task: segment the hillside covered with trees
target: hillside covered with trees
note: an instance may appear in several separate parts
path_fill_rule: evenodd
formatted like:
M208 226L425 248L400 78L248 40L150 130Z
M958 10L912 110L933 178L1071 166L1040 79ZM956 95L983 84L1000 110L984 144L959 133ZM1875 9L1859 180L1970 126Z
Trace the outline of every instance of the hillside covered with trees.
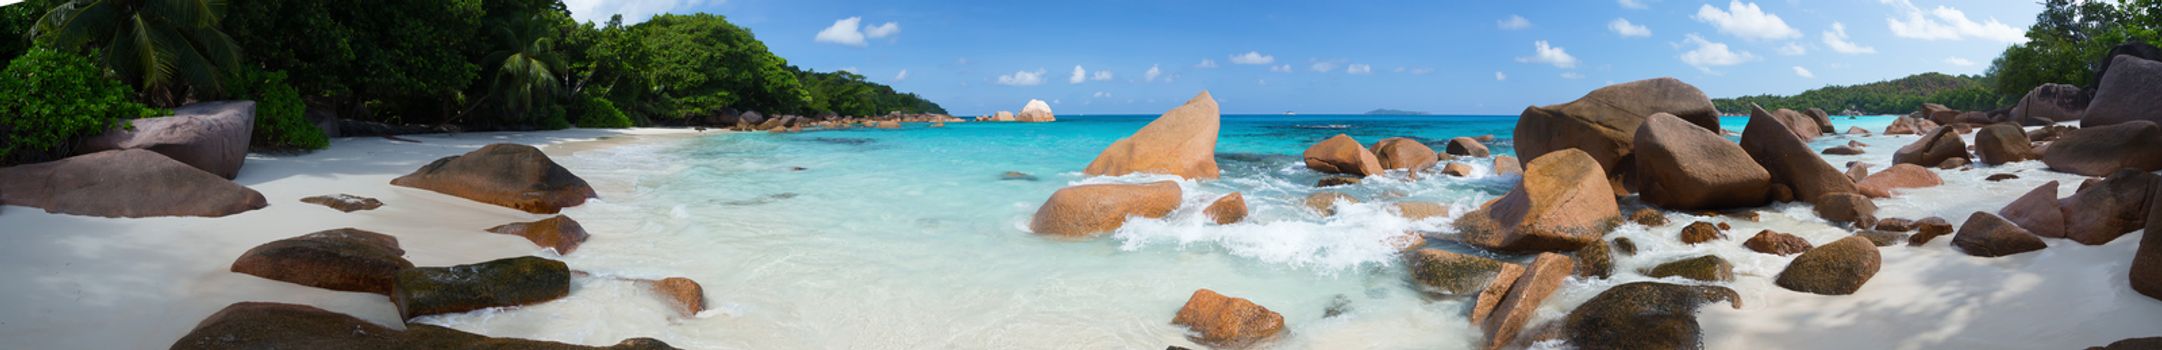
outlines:
M1925 73L1892 80L1849 86L1830 86L1806 91L1794 96L1762 95L1715 99L1714 104L1722 113L1747 115L1753 103L1769 109L1782 108L1800 110L1815 108L1838 114L1901 114L1913 111L1924 102L1945 104L1950 107L1965 110L1984 110L1996 108L1997 97L1983 77L1949 75L1938 73Z

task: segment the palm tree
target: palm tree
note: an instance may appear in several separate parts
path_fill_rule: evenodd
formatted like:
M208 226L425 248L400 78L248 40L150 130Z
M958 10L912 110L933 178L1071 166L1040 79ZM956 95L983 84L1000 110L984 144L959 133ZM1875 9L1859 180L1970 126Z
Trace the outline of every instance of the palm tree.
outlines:
M220 22L226 3L222 0L65 0L40 19L29 34L39 43L63 50L101 52L101 64L124 80L139 87L158 104L169 105L182 101L192 93L196 97L218 97L225 92L221 79L230 70L239 66L240 50L235 42L220 30Z
M502 49L488 55L483 63L496 63L488 94L483 99L493 98L504 113L515 118L521 118L556 98L559 90L557 73L565 70L564 64L555 48L556 39L554 22L541 14L496 26L499 31L497 37L503 40Z

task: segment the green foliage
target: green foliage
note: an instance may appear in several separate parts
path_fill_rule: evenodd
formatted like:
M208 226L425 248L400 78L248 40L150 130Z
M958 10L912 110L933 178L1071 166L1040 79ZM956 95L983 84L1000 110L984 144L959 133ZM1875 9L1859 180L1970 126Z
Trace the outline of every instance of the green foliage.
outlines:
M825 73L799 70L797 74L799 78L812 94L811 110L817 112L833 112L841 115L862 116L882 115L891 112L914 113L946 113L942 108L913 94L898 94L889 86L867 81L864 76L844 71Z
M1922 103L1944 103L1942 98L1960 97L1959 108L1965 110L1989 110L2003 107L1993 96L1986 98L1973 97L1974 92L1988 92L1987 86L1981 77L1947 75L1939 73L1925 73L1894 80L1851 86L1831 86L1807 91L1795 96L1758 95L1713 100L1714 104L1722 113L1744 115L1750 113L1750 106L1754 104L1769 109L1785 108L1799 110L1819 108L1831 113L1851 111L1867 114L1904 114L1917 110Z
M545 106L542 110L536 111L541 115L535 126L541 130L559 130L571 128L572 124L567 120L567 112L562 106L558 105Z
M474 85L482 71L473 50L483 29L481 18L485 15L481 0L388 0L360 1L272 0L227 0L232 4L225 31L250 51L250 62L264 69L288 72L291 84L302 92L303 98L339 113L342 117L390 123L442 123L455 115L463 89Z
M105 78L103 70L85 57L70 53L41 49L34 49L11 61L0 74L0 141L0 165L48 161L65 156L75 141L108 130L122 121L152 115L158 112L131 100L134 93L130 87L120 82Z
M2046 7L2026 34L2029 42L2008 47L2001 56L1993 61L1988 74L1995 77L1994 92L2004 98L2017 100L2041 84L2060 83L2088 87L2094 87L2099 77L2094 76L2104 55L2115 46L2134 41L2162 45L2162 35L2157 35L2157 29L2162 27L2162 5L2153 0L2136 0L2128 2L2098 1L2048 0L2042 4Z
M40 44L76 52L102 52L101 64L121 78L151 94L150 100L163 104L177 104L191 96L215 98L225 94L222 78L240 65L241 50L234 40L221 31L221 22L226 2L218 0L70 0L53 7L31 30L31 35Z
M28 35L41 17L64 0L27 0L21 2L0 7L0 59L17 57L25 53L32 46Z
M626 114L616 107L614 103L604 98L598 97L581 97L575 111L577 113L576 126L583 128L626 128L634 126L633 122Z
M286 74L282 72L265 72L253 70L242 70L228 80L235 96L256 101L255 123L251 137L251 148L267 150L317 150L329 147L329 141L322 131L305 118L305 106L298 91L286 82Z

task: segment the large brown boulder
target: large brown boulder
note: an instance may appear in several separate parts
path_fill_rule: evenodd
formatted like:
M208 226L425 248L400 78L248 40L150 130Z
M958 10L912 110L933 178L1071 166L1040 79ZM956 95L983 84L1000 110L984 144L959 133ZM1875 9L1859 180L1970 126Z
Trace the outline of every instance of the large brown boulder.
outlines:
M1609 184L1623 185L1634 164L1627 159L1633 152L1634 133L1649 115L1666 112L1707 130L1720 130L1717 109L1703 92L1695 87L1674 78L1659 78L1611 85L1593 91L1579 99L1568 103L1541 107L1528 107L1521 115L1514 132L1514 144L1518 157L1527 160L1535 160L1549 153L1573 148L1584 152L1595 160L1610 178Z
M2086 186L2071 196L2059 201L2066 225L2065 237L2087 245L2099 245L2108 243L2127 233L2143 228L2146 223L2150 195L2162 177L2151 173L2127 169L2120 171L2091 186Z
M1304 162L1308 168L1324 173L1369 176L1382 174L1384 169L1375 155L1348 135L1339 134L1312 146L1303 153Z
M1810 199L1833 193L1858 192L1854 181L1820 157L1812 153L1810 147L1803 140L1790 132L1784 121L1766 116L1762 113L1753 113L1742 133L1740 145L1754 161L1768 171L1773 183L1786 185L1793 190L1796 198Z
M1810 117L1818 126L1818 130L1825 134L1831 134L1837 132L1831 121L1827 112L1819 108L1810 108L1804 111L1804 114ZM1862 130L1865 135L1866 130ZM1853 130L1861 130L1857 128Z
M1442 296L1468 296L1475 295L1483 290L1508 268L1522 268L1506 263L1481 257L1451 252L1445 250L1428 248L1417 250L1408 256L1412 278L1425 292Z
M2103 176L2125 168L2131 168L2146 171L2162 170L2162 126L2146 120L2135 120L2098 127L2091 126L2067 132L2057 141L2050 143L2042 153L2041 159L2051 170L2090 176Z
M1885 135L1902 135L1919 134L1929 129L1923 125L1926 121L1921 120L1907 116L1897 116L1892 123L1887 126L1883 133Z
M1700 325L1696 318L1697 309L1704 304L1728 302L1736 309L1741 309L1742 300L1738 293L1728 288L1716 286L1692 286L1650 282L1635 282L1609 288L1568 313L1561 321L1568 344L1583 349L1704 349Z
M1163 181L1149 184L1100 184L1073 186L1057 191L1044 203L1033 217L1030 227L1033 232L1061 236L1087 236L1116 230L1131 216L1162 218L1177 208L1180 204L1181 190L1176 182Z
M1636 186L1644 201L1663 208L1675 210L1701 210L1759 206L1765 203L1770 190L1771 176L1764 168L1755 163L1741 146L1730 142L1717 134L1669 114L1661 113L1649 116L1634 135L1634 163Z
M2144 234L2133 258L2129 274L2130 284L2135 291L2154 299L2162 300L2162 236ZM2145 228L2147 232L2162 232L2162 220L2147 220ZM2153 218L2157 215L2162 215L2162 206L2150 206L2149 217ZM2157 196L2162 196L2162 191L2157 191Z
M2129 55L2121 55L2113 58L2105 75L2098 77L2099 84L2087 108L2082 115L2082 128L2090 128L2139 121L2162 123L2162 116L2155 113L2162 108L2162 63Z
M2059 205L2057 196L2060 185L2057 181L2052 181L2034 189L2013 201L1996 213L2026 230L2041 237L2062 238L2066 235L2066 224L2063 210Z
M608 347L585 346L543 341L506 338L493 338L438 326L416 323L406 324L402 330L385 327L347 315L336 313L305 305L259 302L241 302L229 306L209 316L170 347L174 350L283 349L333 349L354 350L377 349L500 349L567 350L601 349L616 350L652 350L675 349L667 344L650 338L632 338Z
M236 177L245 160L254 126L256 103L251 101L223 101L198 103L173 109L174 116L130 120L128 124L84 141L77 151L87 153L112 150L141 149L159 153L177 161L227 179Z
M1196 290L1185 304L1177 313L1171 323L1187 327L1198 334L1198 342L1221 347L1241 347L1251 345L1271 338L1284 331L1283 316L1246 299L1225 296L1208 289Z
M1242 221L1248 214L1248 208L1240 192L1233 192L1218 199L1203 210L1217 225L1226 225Z
M1819 217L1831 222L1848 223L1857 223L1861 225L1867 225L1876 221L1874 215L1877 209L1875 205L1868 197L1855 193L1832 193L1811 200L1815 212Z
M1892 190L1911 188L1922 188L1938 186L1943 184L1943 180L1932 171L1924 167L1911 164L1896 164L1882 171L1870 175L1856 184L1862 193L1873 198L1880 198L1889 197Z
M1448 154L1457 156L1480 157L1486 157L1490 155L1488 148L1476 139L1468 137L1457 137L1448 141L1445 149Z
M221 217L266 207L268 203L260 193L215 175L147 150L115 150L82 155L51 162L0 168L0 203L39 208L51 213L93 216L134 218L168 216Z
M538 214L553 214L566 207L581 205L589 198L597 197L596 192L585 181L551 160L536 147L514 144L492 144L466 154L441 158L409 174L392 180L392 185L423 189Z
M1852 295L1871 278L1881 268L1881 257L1876 246L1869 239L1857 236L1852 236L1809 250L1796 258L1775 278L1775 284L1786 289L1802 292L1827 295Z
M1173 108L1129 137L1115 142L1107 148L1084 170L1084 174L1094 176L1117 176L1135 173L1154 173L1175 175L1191 179L1214 179L1220 176L1214 153L1220 128L1219 106L1208 92L1203 91L1183 105Z
M1481 324L1487 336L1487 349L1497 349L1510 344L1537 312L1538 307L1560 287L1565 279L1573 275L1575 266L1573 260L1563 255L1551 253L1540 253L1526 267L1526 272L1513 283L1509 291L1485 319L1471 321Z
M2052 83L2038 86L2025 95L2010 112L2011 119L2023 125L2046 125L2058 122L2080 120L2082 114L2088 106L2081 89L2076 86Z
M1903 147L1896 151L1892 161L1896 164L1912 164L1924 166L1936 166L1951 158L1968 158L1965 142L1953 128L1939 128L1929 132L1913 143Z
M1921 108L1915 115L1941 125L1949 125L1957 123L1958 116L1964 112L1949 108L1943 105L1934 103L1924 103Z
M1995 124L1981 128L1975 136L1975 148L1980 162L1989 165L1999 165L2014 162L2036 159L2041 156L2033 150L2032 144L2021 127L2011 124Z
M1479 209L1462 216L1456 223L1461 239L1470 244L1492 250L1519 252L1542 251L1573 251L1585 245L1598 242L1607 230L1619 222L1620 213L1604 173L1593 158L1584 152L1575 150L1561 150L1541 157L1531 162L1518 185L1504 196L1485 204Z
M1811 116L1789 109L1781 109L1774 111L1766 111L1761 106L1752 105L1751 120L1761 117L1775 120L1791 134L1805 142L1832 131L1820 127Z
M532 222L506 224L491 228L486 231L494 233L520 236L543 248L553 249L559 254L569 254L576 250L579 245L586 241L589 235L579 223L567 216L559 215L548 219Z
M247 251L231 265L230 271L264 278L331 290L373 293L387 295L391 294L398 271L415 266L403 257L404 253L395 237L378 233L348 228L313 233L263 244Z
M544 258L528 256L495 260L481 263L444 267L424 267L405 269L397 273L395 287L390 296L402 317L406 319L428 315L465 312L496 307L529 305L558 299L569 293L571 273L563 262Z
M1376 143L1372 149L1378 161L1384 169L1401 169L1408 170L1414 178L1421 171L1435 166L1438 162L1438 154L1431 148L1413 139L1399 137L1384 139Z
M1980 257L1998 257L2030 252L2048 247L2039 237L1996 215L1984 212L1975 212L1958 230L1951 244L1969 255Z

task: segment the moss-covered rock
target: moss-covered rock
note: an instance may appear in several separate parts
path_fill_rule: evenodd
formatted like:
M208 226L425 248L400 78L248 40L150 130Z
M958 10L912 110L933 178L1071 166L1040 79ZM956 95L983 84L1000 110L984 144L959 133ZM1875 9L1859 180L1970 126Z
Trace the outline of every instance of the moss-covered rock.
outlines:
M409 319L426 315L464 312L495 307L527 305L554 300L567 295L569 291L570 271L563 262L531 256L495 260L474 264L445 267L425 267L408 269L398 272L395 288L391 296L402 317Z
M1711 282L1733 281L1733 264L1715 255L1706 255L1704 256L1665 263L1642 272L1647 276L1655 278L1678 277Z
M1569 344L1582 349L1702 349L1701 328L1695 317L1697 309L1705 303L1729 302L1738 310L1742 304L1739 295L1731 289L1713 286L1689 286L1650 282L1638 282L1617 286L1606 290L1572 311L1562 320Z
M1826 295L1850 295L1862 287L1881 267L1881 257L1875 244L1863 237L1848 237L1813 249L1796 258L1775 278L1775 284L1789 290Z

